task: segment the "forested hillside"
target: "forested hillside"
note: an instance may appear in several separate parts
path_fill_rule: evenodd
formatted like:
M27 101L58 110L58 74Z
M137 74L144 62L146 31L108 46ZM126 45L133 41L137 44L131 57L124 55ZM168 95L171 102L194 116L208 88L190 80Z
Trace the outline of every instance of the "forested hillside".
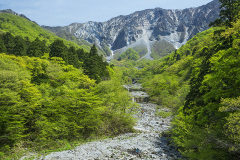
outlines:
M69 41L68 41L57 36L53 33L45 29L42 29L40 26L33 22L28 20L28 19L21 17L20 16L7 13L0 13L0 31L4 33L9 32L14 36L19 36L23 38L28 37L31 42L37 38L38 38L41 40L45 40L47 46L54 42L56 39L60 39L64 41L64 42L68 47L73 46L79 48L79 44L84 50L89 51L90 49L90 44L89 44L86 42L81 41L83 42L81 44L79 40L79 43L77 44L73 42Z
M102 56L99 55L95 44L87 51L77 44L62 39L49 32L42 29L36 24L18 16L0 12L0 116L0 159L19 159L26 150L42 151L61 148L64 149L73 147L73 144L95 138L112 136L131 131L133 131L134 120L132 114L136 106L132 101L128 92L121 86L123 82L122 77L122 72L113 66L104 61Z
M221 0L222 6L221 17L211 24L215 27L198 34L185 45L170 55L158 61L146 62L141 62L141 65L145 67L137 73L139 75L146 78L142 79L145 90L151 95L151 100L168 107L172 108L176 115L172 125L172 130L168 133L172 136L173 142L179 149L183 155L192 159L208 160L235 159L240 159L240 123L239 118L240 114L239 110L240 106L240 46L240 21L238 13L239 9L239 1L231 1L231 3Z
M108 68L112 75L112 80L104 81L98 84L83 73L82 69L75 68L71 65L65 65L61 58L42 59L35 57L19 56L0 54L0 138L1 143L0 148L0 155L4 158L4 153L9 154L11 148L26 147L32 147L39 150L60 147L67 142L75 141L90 137L115 135L132 130L133 120L130 116L133 105L127 91L120 86L119 78L109 66Z
M19 56L40 57L44 58L61 57L64 63L72 65L77 68L84 68L83 72L91 78L97 80L97 84L103 79L109 79L109 73L106 67L108 63L103 61L103 57L98 55L98 52L94 44L89 53L82 49L78 49L73 46L68 47L65 45L63 40L59 39L56 40L49 46L46 45L46 41L44 40L41 41L38 37L33 41L31 42L28 37L24 38L18 36L14 37L10 32L0 34L0 52L11 54Z
M78 49L81 48L85 50L85 51L89 51L91 47L90 43L82 39L78 39L74 36L66 33L63 30L61 33L57 33L57 36L56 34L52 32L42 28L42 27L26 18L22 17L21 16L8 13L0 13L0 31L6 33L6 32L10 32L13 36L19 36L23 38L27 37L31 41L35 40L37 38L46 42L46 45L50 45L52 43L57 39L61 39L64 43L68 47L72 46ZM106 53L110 54L111 52L107 46L103 46L103 48L96 46L98 50L98 54L106 56Z

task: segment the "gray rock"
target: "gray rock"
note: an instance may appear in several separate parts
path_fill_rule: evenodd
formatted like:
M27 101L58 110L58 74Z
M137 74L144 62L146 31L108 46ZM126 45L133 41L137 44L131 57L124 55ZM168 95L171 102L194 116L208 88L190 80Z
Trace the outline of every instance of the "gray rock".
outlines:
M156 104L146 103L140 103L139 112L134 116L139 120L134 128L140 132L136 133L128 133L109 139L87 143L79 146L74 149L60 152L55 152L37 159L40 160L55 160L53 159L62 160L92 160L96 159L105 160L117 160L115 159L125 160L152 159L161 159L165 160L170 159L178 159L182 158L180 153L171 145L168 136L159 136L160 134L167 135L163 132L168 130L170 126L171 117L161 118L154 115L158 111L158 107ZM169 109L161 108L164 110L168 110ZM162 125L158 124L162 123Z
M62 27L54 27L42 26L42 27L54 32L57 33L61 31L67 32L73 36L77 37L79 39L83 39L91 43L95 43L104 49L104 46L109 46L111 50L115 53L122 53L130 47L134 47L139 45L147 47L148 54L143 58L151 59L150 52L151 54L151 46L153 42L160 39L169 42L175 46L175 48L178 48L184 44L196 34L209 28L209 23L215 20L219 15L220 10L219 8L220 4L218 0L214 0L214 1L202 6L194 8L190 8L182 10L174 10L158 8L145 10L136 12L132 14L124 16L119 16L111 19L105 22L96 22L78 23L74 23L68 26Z
M52 153L39 159L50 160L54 159L65 160L75 160L98 159L133 159L174 159L174 157L181 157L178 151L171 146L167 145L168 140L164 137L159 137L159 132L163 132L169 128L170 122L171 118L165 118L163 123L167 126L164 128L156 123L157 122L162 121L162 119L158 117L152 116L157 109L157 105L148 103L139 104L141 109L135 116L139 120L134 128L140 131L140 133L127 133L114 138L94 142L90 142L77 147L73 150ZM141 110L145 110L145 115L140 112ZM140 152L136 152L136 148L138 148Z

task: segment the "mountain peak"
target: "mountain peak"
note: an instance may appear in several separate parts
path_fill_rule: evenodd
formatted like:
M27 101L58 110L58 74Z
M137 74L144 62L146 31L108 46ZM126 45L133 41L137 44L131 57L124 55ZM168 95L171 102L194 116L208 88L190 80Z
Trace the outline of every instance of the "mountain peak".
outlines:
M10 9L6 9L4 10L0 10L0 13L6 13L16 15L24 18L28 20L37 24L36 22L31 20L23 14L19 14Z
M130 47L133 48L140 45L140 49L145 50L145 54L150 54L153 46L155 42L163 40L172 44L177 49L183 45L196 34L205 30L209 28L209 23L213 21L219 17L220 8L220 4L218 0L215 0L207 4L199 7L183 9L161 9L163 8L148 9L141 11L137 11L131 14L124 16L122 15L111 19L105 22L90 22L79 24L78 25L74 24L60 28L60 30L66 31L70 33L79 39L83 39L91 43L95 43L103 49L109 48L115 53L120 53L120 54ZM106 52L110 53L108 49ZM47 28L50 30L52 28ZM146 57L150 57L149 55Z
M15 15L19 15L19 14L15 12L10 9L6 9L4 10L0 10L0 13L7 13Z

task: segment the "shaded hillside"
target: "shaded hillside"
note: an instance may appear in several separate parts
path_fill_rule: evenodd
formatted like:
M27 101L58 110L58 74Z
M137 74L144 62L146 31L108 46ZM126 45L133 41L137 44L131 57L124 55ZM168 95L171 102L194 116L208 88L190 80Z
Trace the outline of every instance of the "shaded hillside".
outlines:
M158 40L160 41L155 41L152 46L151 49L151 55L153 58L154 59L159 59L170 54L171 53L176 50L173 44L170 43L164 40Z

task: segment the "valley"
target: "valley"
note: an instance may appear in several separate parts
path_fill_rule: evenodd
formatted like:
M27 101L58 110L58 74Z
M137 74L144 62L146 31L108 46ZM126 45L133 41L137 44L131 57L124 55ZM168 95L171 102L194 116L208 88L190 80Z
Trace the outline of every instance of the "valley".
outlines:
M118 16L104 22L73 23L67 26L59 27L40 26L25 16L8 9L0 11L0 159L24 160L29 159L43 160L58 159L158 159L168 160L183 159L206 160L236 160L240 159L240 60L240 5L239 0L215 0L199 7L183 9L165 9L159 8L142 10L123 16Z
M135 84L133 85L128 85L128 89L132 95L134 100L140 102L137 110L134 116L137 120L137 121L134 127L136 133L126 133L117 137L100 140L95 141L80 145L73 149L60 152L55 152L45 156L37 156L41 158L33 158L39 160L50 160L54 159L63 160L86 160L99 159L103 160L128 159L136 160L137 159L151 159L174 160L182 158L181 154L178 152L174 146L170 144L169 136L166 132L169 130L172 117L170 116L157 115L162 112L166 113L170 113L170 110L162 107L155 104L149 103L139 99L144 92L141 91L140 95L135 93L140 92L140 90L136 91L136 86L140 89L140 84ZM19 160L23 160L28 156L24 156ZM33 154L30 156L33 157Z

